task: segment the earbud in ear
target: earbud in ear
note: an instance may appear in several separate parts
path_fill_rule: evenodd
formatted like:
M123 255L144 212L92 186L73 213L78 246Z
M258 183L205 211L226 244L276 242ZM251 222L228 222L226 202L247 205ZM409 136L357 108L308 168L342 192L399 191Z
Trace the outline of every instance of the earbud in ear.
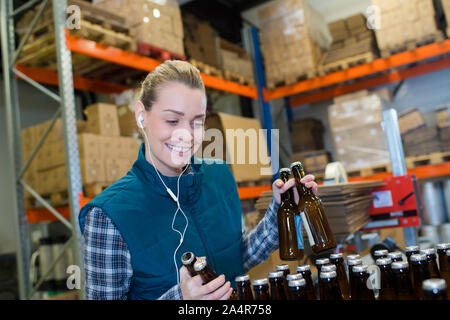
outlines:
M138 124L139 128L144 129L143 126L143 122L144 118L142 114L141 114L138 119Z

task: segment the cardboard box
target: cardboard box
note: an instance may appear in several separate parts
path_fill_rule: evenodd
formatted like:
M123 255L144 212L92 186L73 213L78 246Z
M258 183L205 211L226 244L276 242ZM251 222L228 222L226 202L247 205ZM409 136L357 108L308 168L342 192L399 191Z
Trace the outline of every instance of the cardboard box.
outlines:
M100 148L101 158L106 159L114 159L121 158L122 156L121 143L122 137L116 137L102 136L99 138L100 144Z
M254 119L235 116L223 113L214 113L207 116L206 123L206 129L218 129L220 132L214 132L207 130L203 145L196 154L197 157L220 159L226 160L230 167L237 182L249 181L253 181L270 178L272 176L272 172L267 150L266 136L262 134L261 126L258 120ZM212 138L208 135L212 133L221 133L219 139ZM223 137L223 144L219 142Z
M314 151L310 151L295 153L291 155L291 162L301 161L304 166L306 173L312 173L323 172L330 161L330 155L328 151L324 150L318 150Z
M88 106L85 111L84 111L88 119L86 125L86 132L91 133L103 135L112 137L115 136L120 136L120 131L117 111L117 107L114 105L102 103L98 103Z
M83 185L88 183L105 182L106 178L104 162L102 159L98 158L89 157L85 157L80 159L80 165L82 180Z
M139 130L136 123L136 120L134 111L130 110L130 108L128 104L124 105L122 105L118 107L117 108L118 118L119 120L120 132L122 136L138 136L139 134Z
M120 140L121 140L122 148L122 158L132 160L133 162L137 159L140 148L142 142L141 140L137 138L125 137L121 137Z
M450 127L450 104L445 104L447 105L438 106L435 111L436 113L437 126L442 129L445 128Z
M398 119L401 136L408 133L416 129L420 128L425 127L425 122L423 117L421 113L415 108L411 108L399 114L399 119Z
M125 176L128 171L131 167L129 167L129 162L128 160L118 159L106 159L105 164L106 182L110 182L112 183L116 181L122 177Z

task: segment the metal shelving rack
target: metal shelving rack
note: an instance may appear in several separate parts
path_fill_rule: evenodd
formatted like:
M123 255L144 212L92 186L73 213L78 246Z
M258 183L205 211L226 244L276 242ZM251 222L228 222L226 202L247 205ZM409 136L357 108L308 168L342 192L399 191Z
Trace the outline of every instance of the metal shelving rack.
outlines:
M71 54L66 45L66 33L65 29L67 0L52 0L58 71L59 95L55 94L17 70L15 66L15 62L21 50L28 39L40 16L51 0L43 0L40 8L33 19L29 28L17 48L15 43L14 20L15 16L40 2L39 0L32 0L14 10L13 0L2 0L0 6L0 16L5 98L7 131L10 160L13 166L12 182L15 205L13 214L16 218L15 224L17 231L17 262L20 299L31 299L39 287L55 266L67 249L71 248L73 252L73 263L83 269L82 250L83 246L82 237L78 226L79 196L82 190L76 126L75 107ZM62 117L67 171L69 204L71 215L70 221L65 218L22 180L24 174L58 117ZM72 236L47 270L42 272L42 277L33 288L29 275L30 265L30 244L24 204L24 188L29 192L60 221L72 232ZM19 92L16 77L20 77L34 87L60 103L60 107L54 115L53 120L45 131L31 155L22 167L20 114L19 101ZM84 283L84 273L80 272L81 283ZM84 299L84 291L80 289L80 298Z

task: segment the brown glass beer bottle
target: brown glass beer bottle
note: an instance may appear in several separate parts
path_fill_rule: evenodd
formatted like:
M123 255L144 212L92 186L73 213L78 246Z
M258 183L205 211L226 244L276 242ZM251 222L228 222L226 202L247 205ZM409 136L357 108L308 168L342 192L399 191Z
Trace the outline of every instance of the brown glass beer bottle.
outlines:
M450 266L447 257L447 251L449 251L450 247L450 243L441 243L436 245L437 252L438 256L439 266L439 270L441 278L445 280L447 284L450 284ZM449 289L450 285L446 288Z
M311 246L312 251L316 254L331 249L336 248L337 244L334 236L331 230L320 198L315 195L314 194L311 189L305 187L300 181L305 175L303 167L300 162L295 162L291 164L291 169L296 181L296 185L299 195L298 213L300 216Z
M281 202L277 212L278 231L279 239L279 255L281 260L297 260L303 257L303 239L302 222L300 216L298 214L298 205L295 203L293 190L292 188L281 194ZM285 184L288 181L291 170L287 168L283 168L279 170L280 178Z
M286 279L289 283L289 281L303 279L303 277L301 273L297 273L295 274L288 274L286 277Z
M402 253L398 251L394 251L396 252L390 252L387 257L391 259L393 263L394 262L398 262L403 260L402 255Z
M350 298L350 294L349 285L346 272L345 269L343 255L342 253L339 253L335 254L331 254L330 257L330 262L336 265L337 271L337 278L340 289L343 296L344 300L349 300Z
M354 284L353 266L354 267L358 265L362 265L362 260L360 259L353 259L347 261L349 276L350 294L351 295L354 289L355 282Z
M194 269L196 273L200 275L202 279L204 284L208 283L218 277L214 270L212 270L209 266L206 261L206 259L199 259L195 262L194 267Z
M263 278L261 279L257 279L252 282L254 294L254 300L270 300L269 289L268 279L267 278Z
M440 278L440 273L437 265L436 256L436 252L434 248L428 248L430 249L426 249L420 250L420 252L426 255L427 259L428 266L430 273L430 277L433 278Z
M250 278L249 275L243 275L235 278L236 286L236 296L237 300L253 300L253 294L251 288Z
M376 250L374 253L375 260L383 258L387 258L388 256L388 250L382 249L380 250Z
M324 265L326 265L330 263L330 260L327 258L323 258L319 259L316 259L315 264L319 274L320 274L321 270L321 267Z
M380 270L380 287L378 296L378 300L396 300L395 287L394 289L393 276L391 266L392 261L388 258L376 259L376 264Z
M286 293L288 292L287 288L285 285L286 281L285 279L282 271L272 271L274 272L269 272L268 276L270 285L270 294L271 300L287 300L287 297Z
M375 298L373 290L368 288L368 280L369 278L368 267L364 265L355 265L352 269L354 286L353 284L351 295L351 300L375 300Z
M311 273L310 265L300 265L302 266L297 266L297 272L301 274L305 280L306 282L306 286L308 298L308 300L316 300L315 291Z
M412 270L413 270L413 286L416 296L420 300L424 300L424 296L422 288L422 282L430 278L430 275L427 263L427 259L425 254L415 254L410 257Z
M444 279L440 279L432 278L433 279L428 279L424 281L422 286L424 294L425 300L447 300L447 285Z
M276 271L282 271L285 278L290 274L290 272L289 265L285 264L280 264L282 265L277 265L276 267Z
M308 296L306 287L306 283L305 279L301 278L302 279L291 280L288 282L289 292L289 300L308 300Z
M412 283L413 287L414 285L412 270L412 265L410 259L411 255L420 253L419 246L407 246L405 249L405 253L409 266L410 272L410 276Z
M319 283L319 290L320 300L343 300L342 295L337 280L337 273L334 271L327 272L320 272Z
M416 298L409 275L409 267L407 262L394 262L391 266L393 272L394 284L396 295L397 300L415 300Z
M182 255L181 259L182 263L188 270L191 276L193 277L198 274L196 272L194 269L194 265L197 260L197 259L193 253L191 252L186 252Z

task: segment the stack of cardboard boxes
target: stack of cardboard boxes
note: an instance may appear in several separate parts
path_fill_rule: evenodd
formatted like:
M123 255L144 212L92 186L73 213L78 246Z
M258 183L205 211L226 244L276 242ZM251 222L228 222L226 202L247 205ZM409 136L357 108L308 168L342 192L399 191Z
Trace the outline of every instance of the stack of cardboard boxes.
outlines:
M447 105L443 105L436 108L436 117L439 135L439 138L441 142L441 150L444 151L450 151L450 104L445 104Z
M391 99L386 89L370 94L365 90L354 93L334 98L334 105L331 105L328 110L329 121L335 146L337 160L341 162L344 167L347 171L355 171L389 163L389 154L385 134L381 125L383 120L382 115L383 108L385 101Z
M284 84L290 84L296 82L302 77L310 78L315 76L324 49L327 50L331 43L331 37L324 18L309 4L307 0L286 0L274 2L259 10L260 34L261 47L265 61L267 86L270 88Z
M217 38L214 30L208 22L197 19L193 14L183 14L183 24L185 37L184 38L184 44L187 56L191 59L197 60L215 68L219 68L218 54Z
M121 15L126 18L127 25L130 29L131 36L135 38L138 42L149 44L169 51L184 56L183 34L183 25L179 5L176 0L167 0L163 1L153 0L96 0L93 4L108 11Z
M372 61L376 56L376 42L373 30L368 29L365 16L361 14L357 14L348 18L331 23L328 25L333 41L330 51L325 54L322 65L326 68L323 73L327 72L326 67L331 67L330 64L342 61L343 59L348 60L348 65L344 65L343 67L351 66L352 63L365 62L367 63Z
M253 65L251 61L250 57L247 51L243 48L239 46L233 44L223 39L218 39L219 51L219 56L218 56L220 68L224 71L225 77L226 78L228 77L227 72L231 76L235 75L239 75L245 78L251 82L253 82Z
M99 103L88 107L86 113L88 118L87 122L79 121L77 125L79 156L82 182L84 186L99 183L107 186L126 174L136 159L141 141L137 138L120 136L119 124L116 105L112 105ZM65 163L66 159L63 136L62 120L58 119L31 164L24 177L26 182L41 195L46 196L67 191L67 176ZM34 147L49 123L50 121L22 130L22 147L24 160L28 159ZM27 193L26 198L31 197Z
M383 57L389 55L390 51L396 51L397 48L402 48L405 44L418 42L418 41L431 39L433 41L439 41L442 37L442 33L438 30L435 18L435 12L433 0L372 0L373 5L377 6L379 11L380 17L379 22L376 16L379 12L375 12L371 20L375 23L377 43ZM412 46L411 48L407 47L406 49L412 49L416 46Z

